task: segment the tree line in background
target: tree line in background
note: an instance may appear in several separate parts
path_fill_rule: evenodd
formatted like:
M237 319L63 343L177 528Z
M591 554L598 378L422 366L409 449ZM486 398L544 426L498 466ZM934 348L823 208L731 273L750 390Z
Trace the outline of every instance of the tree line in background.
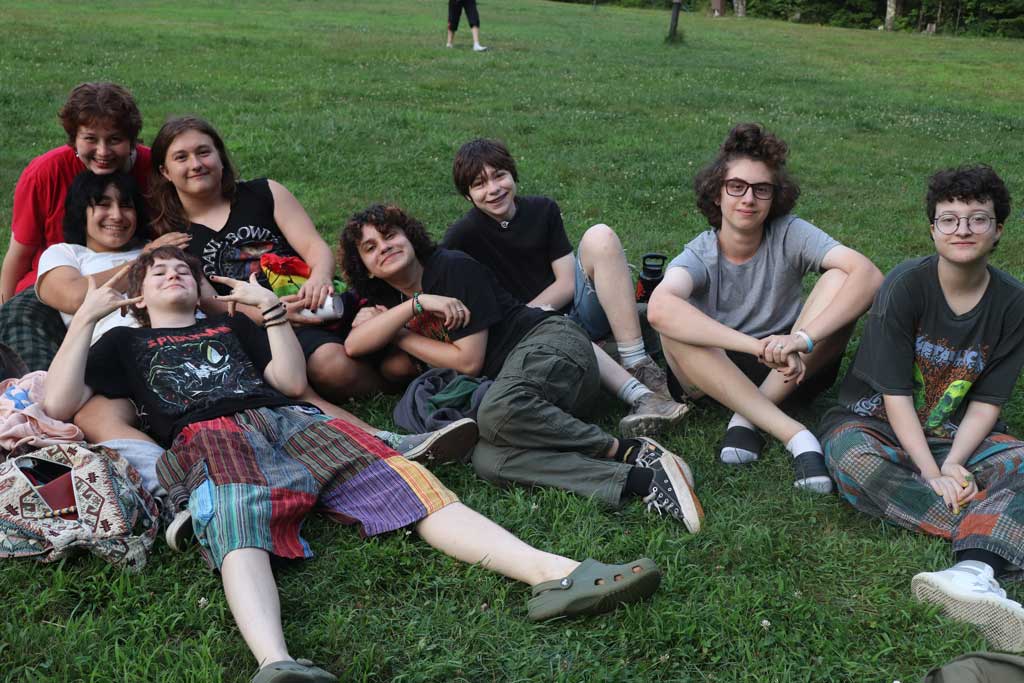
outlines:
M688 10L726 13L853 28L873 28L884 27L889 30L938 33L954 35L976 35L1024 38L1024 0L715 0L683 0L683 8ZM556 0L584 4L611 4L629 7L670 8L673 0Z

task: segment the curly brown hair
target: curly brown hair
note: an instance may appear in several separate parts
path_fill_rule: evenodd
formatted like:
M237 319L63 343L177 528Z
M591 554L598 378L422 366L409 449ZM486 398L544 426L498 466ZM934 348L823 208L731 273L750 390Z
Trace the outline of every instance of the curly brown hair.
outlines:
M149 196L154 212L152 223L155 230L158 235L176 231L187 231L190 223L179 198L175 186L162 175L161 171L165 164L169 147L178 136L193 129L210 137L220 157L223 167L221 182L221 193L224 198L232 200L235 195L237 184L237 176L223 140L214 127L204 119L193 114L168 118L158 132L152 146L152 166L150 174L150 189Z
M764 226L766 230L772 221L791 212L800 195L799 185L786 168L788 147L786 143L757 123L740 123L732 129L721 146L717 155L712 161L698 172L694 179L694 188L698 207L715 230L721 229L722 212L718 202L729 165L737 159L748 159L764 163L773 172L775 192Z
M108 82L88 82L77 85L71 92L58 113L58 117L68 136L68 144L73 147L78 129L81 125L92 125L101 121L109 121L113 126L130 140L133 146L140 141L138 137L142 127L142 116L130 92L122 86Z
M149 270L157 260L165 260L176 259L185 262L188 266L196 282L197 295L203 280L201 265L198 259L177 247L164 245L139 255L130 268L127 275L127 297L133 298L141 295L145 278ZM133 305L130 311L143 327L152 327L148 309Z
M436 246L422 223L395 205L374 204L366 209L351 216L344 227L339 240L338 257L346 282L361 296L378 301L394 289L390 285L372 277L362 260L359 250L359 245L362 240L364 227L371 226L383 235L387 236L398 230L406 235L413 247L417 258L422 265L434 253Z

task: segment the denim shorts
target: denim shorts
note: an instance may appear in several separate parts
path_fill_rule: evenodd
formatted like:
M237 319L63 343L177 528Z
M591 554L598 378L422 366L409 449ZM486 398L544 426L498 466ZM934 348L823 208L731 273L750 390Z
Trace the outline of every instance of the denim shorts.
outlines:
M598 298L593 283L587 276L577 253L575 257L575 279L573 301L568 317L584 329L592 341L603 339L611 334L610 324Z

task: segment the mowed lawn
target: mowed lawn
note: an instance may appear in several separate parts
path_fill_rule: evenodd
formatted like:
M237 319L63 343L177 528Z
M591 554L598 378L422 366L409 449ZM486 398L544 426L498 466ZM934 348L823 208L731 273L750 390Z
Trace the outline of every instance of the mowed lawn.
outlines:
M147 143L168 114L199 112L220 128L243 178L269 176L289 186L332 242L349 214L373 201L395 201L422 219L436 236L468 207L450 183L450 161L459 144L475 136L501 136L519 160L522 192L555 196L572 239L599 220L617 229L635 263L646 250L674 254L705 226L693 203L691 178L736 121L759 120L788 140L803 193L797 213L874 259L883 270L931 249L923 209L924 179L936 168L972 160L992 163L1020 201L1024 196L1021 147L1024 76L1021 42L923 37L683 15L684 45L665 46L668 13L526 0L479 0L486 54L473 54L466 29L453 50L444 49L445 7L440 0L265 2L5 2L0 8L0 224L9 225L14 181L29 159L65 141L55 115L71 86L86 80L114 80L131 88L143 110ZM600 618L535 626L526 620L527 587L444 557L408 532L363 542L355 531L312 518L304 530L318 557L279 571L286 634L294 656L310 657L345 681L907 681L962 653L987 647L977 632L915 602L908 591L913 573L944 567L952 559L947 543L898 530L856 513L835 496L817 498L793 492L787 455L777 443L752 467L720 466L715 449L729 414L702 403L664 443L692 463L707 516L705 531L692 537L673 521L650 517L635 503L615 512L557 490L499 490L475 479L469 467L446 466L436 473L468 503L543 549L618 562L649 555L666 571L662 589L651 602ZM219 581L194 553L175 555L160 542L143 574L127 575L87 557L44 566L28 561L0 562L4 615L0 621L0 679L15 681L246 681L256 668L227 610ZM1024 275L1020 212L1016 208L994 261L1019 277ZM392 397L349 406L375 424L389 425ZM1016 398L1006 412L1012 427L1024 431L1024 404ZM622 409L610 399L601 423L613 430ZM829 401L802 417L813 425Z

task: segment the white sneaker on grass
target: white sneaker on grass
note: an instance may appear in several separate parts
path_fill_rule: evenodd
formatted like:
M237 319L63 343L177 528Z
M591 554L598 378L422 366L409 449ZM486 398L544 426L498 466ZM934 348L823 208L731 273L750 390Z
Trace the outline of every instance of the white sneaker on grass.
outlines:
M942 571L920 573L912 578L912 592L918 600L940 606L944 615L952 619L976 625L994 649L1012 652L1024 652L1024 606L1009 599L994 577L992 568L983 562L964 561Z
M473 46L473 51L476 52L483 52L488 50L488 47L480 45L481 44L477 44Z

